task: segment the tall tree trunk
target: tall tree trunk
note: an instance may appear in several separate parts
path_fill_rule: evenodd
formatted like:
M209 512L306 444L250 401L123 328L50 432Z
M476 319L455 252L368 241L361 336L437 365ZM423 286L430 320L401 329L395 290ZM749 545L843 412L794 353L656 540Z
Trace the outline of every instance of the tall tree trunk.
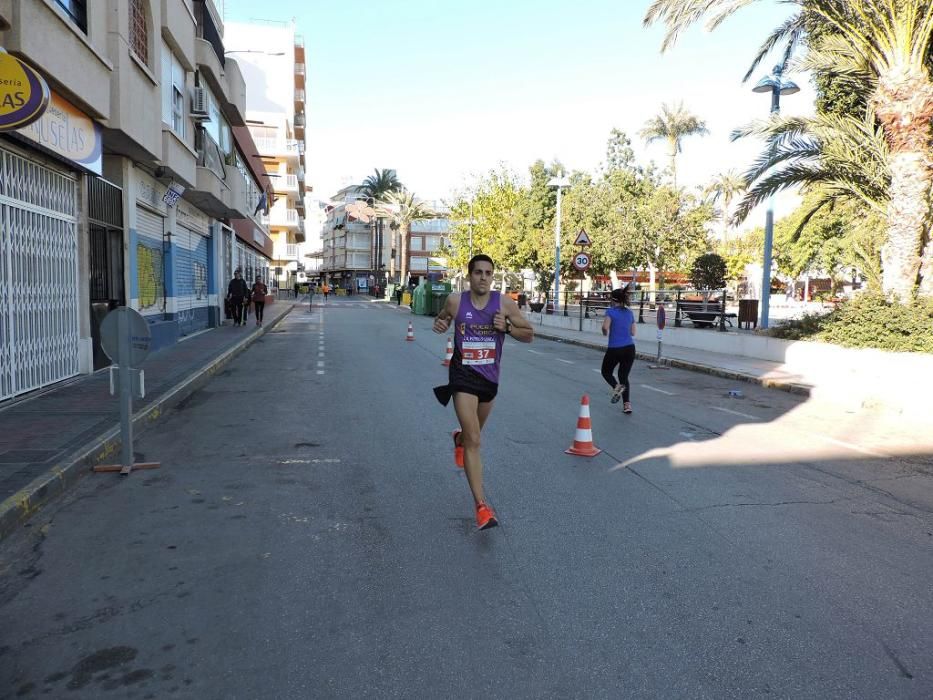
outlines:
M400 256L400 278L401 284L406 285L409 271L409 249L410 225L404 224L399 227L401 255Z
M670 144L670 156L672 180L674 189L678 188L677 187L677 181L676 158L678 149L676 141L672 141Z
M390 225L390 239L389 272L390 278L393 283L396 282L395 274L396 276L396 232Z
M920 269L921 242L929 216L929 194L932 175L926 154L921 152L896 153L892 158L891 173L890 198L887 213L887 239L882 247L883 289L885 293L894 293L904 302L908 301L916 286Z
M933 134L933 82L926 73L911 73L901 69L880 77L874 103L878 119L882 123L891 152L891 179L887 217L887 239L882 247L883 291L896 295L906 303L916 288L921 272L921 247L930 222L930 195L933 178L930 147ZM933 280L923 279L922 287L933 293Z

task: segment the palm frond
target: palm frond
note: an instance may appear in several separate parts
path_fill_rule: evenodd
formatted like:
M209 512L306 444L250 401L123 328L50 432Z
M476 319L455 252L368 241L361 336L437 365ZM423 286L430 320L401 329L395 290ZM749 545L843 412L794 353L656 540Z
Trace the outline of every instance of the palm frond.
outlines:
M785 44L779 65L783 68L787 67L793 54L805 35L806 31L803 14L799 12L775 29L766 39L759 48L747 72L743 78L743 83L748 80L767 56L780 44Z

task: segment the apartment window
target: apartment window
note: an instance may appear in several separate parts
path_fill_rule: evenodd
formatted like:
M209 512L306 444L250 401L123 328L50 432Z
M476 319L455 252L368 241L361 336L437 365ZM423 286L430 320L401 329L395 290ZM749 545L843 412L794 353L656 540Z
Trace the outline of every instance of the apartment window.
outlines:
M56 0L57 3L73 22L80 28L82 32L87 33L87 17L86 0Z
M130 43L130 47L133 52L144 64L149 65L149 32L145 0L130 0L129 35Z
M185 71L166 42L162 42L162 117L165 124L169 125L176 134L183 139L185 135L185 91L186 77Z

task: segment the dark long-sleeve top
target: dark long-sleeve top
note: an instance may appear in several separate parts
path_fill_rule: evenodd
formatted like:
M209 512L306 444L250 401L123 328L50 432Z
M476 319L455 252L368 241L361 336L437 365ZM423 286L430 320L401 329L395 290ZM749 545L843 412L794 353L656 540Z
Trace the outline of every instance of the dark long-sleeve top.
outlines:
M246 298L249 294L249 288L245 280L241 278L233 278L228 285L228 295L235 298Z

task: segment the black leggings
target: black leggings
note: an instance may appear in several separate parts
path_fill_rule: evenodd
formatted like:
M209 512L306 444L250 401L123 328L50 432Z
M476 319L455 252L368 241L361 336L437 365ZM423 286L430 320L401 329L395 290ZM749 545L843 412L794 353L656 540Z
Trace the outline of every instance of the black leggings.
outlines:
M265 302L260 302L254 301L255 313L256 321L261 322L263 321L264 310Z
M626 402L630 401L630 389L629 374L635 359L635 345L629 345L623 347L607 349L603 359L601 371L603 377L613 389L621 382L624 386L622 400ZM618 364L618 382L613 375L613 372Z

